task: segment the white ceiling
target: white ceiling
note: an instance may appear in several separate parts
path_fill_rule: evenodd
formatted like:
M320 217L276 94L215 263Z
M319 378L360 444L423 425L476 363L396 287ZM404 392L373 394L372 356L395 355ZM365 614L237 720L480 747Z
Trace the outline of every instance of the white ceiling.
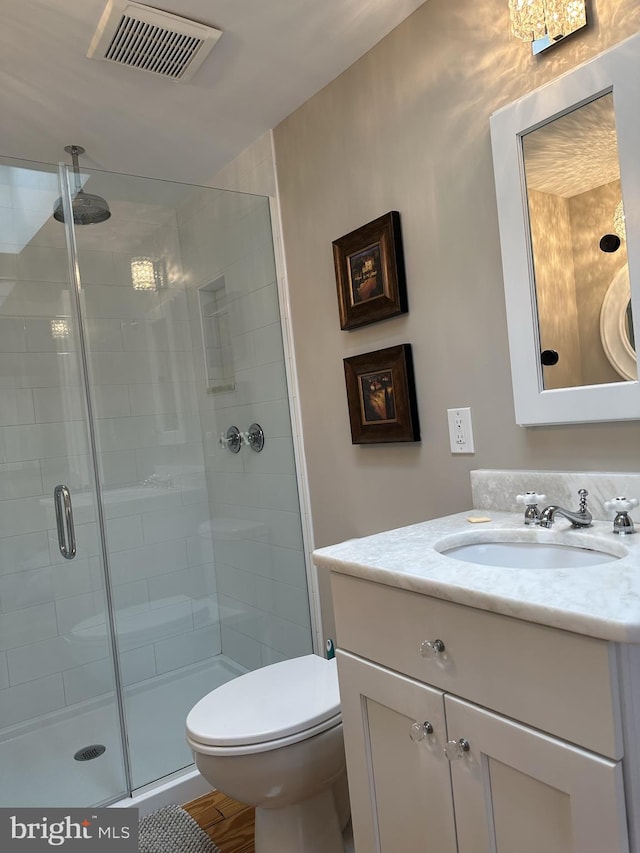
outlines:
M210 185L216 172L248 145L279 122L358 59L426 0L155 0L149 5L223 30L223 36L190 82L180 83L152 74L85 57L107 0L2 0L0 7L0 155L53 163L69 159L63 149L69 143L86 147L85 165L107 170Z

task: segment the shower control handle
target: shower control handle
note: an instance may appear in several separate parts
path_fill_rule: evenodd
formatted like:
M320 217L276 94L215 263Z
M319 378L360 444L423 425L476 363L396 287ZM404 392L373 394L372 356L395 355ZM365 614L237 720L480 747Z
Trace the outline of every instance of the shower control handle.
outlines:
M57 485L54 490L54 501L57 529L59 549L61 554L65 559L70 560L76 556L76 545L72 506L70 493L67 485Z

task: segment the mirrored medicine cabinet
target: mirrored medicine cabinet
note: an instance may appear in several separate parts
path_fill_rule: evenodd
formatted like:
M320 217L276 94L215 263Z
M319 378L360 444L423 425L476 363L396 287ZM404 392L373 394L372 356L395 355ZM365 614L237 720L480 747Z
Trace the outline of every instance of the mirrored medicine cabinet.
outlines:
M637 342L640 338L640 115L636 81L640 73L640 33L493 114L491 128L516 422L521 426L640 419L640 391Z

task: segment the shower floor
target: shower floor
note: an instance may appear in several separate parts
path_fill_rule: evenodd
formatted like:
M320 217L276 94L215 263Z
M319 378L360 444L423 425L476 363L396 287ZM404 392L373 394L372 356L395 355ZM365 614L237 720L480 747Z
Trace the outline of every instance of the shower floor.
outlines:
M95 805L114 799L125 793L117 713L111 700L76 707L72 711L58 712L12 730L11 735L0 741L0 766L5 769L0 775L0 806L58 806L65 807ZM184 728L187 713L196 701L208 692L246 670L222 654L205 664L195 665L126 689L126 712L134 789L140 787L193 763L191 753L185 741ZM80 749L96 742L108 747L102 756L88 761L76 761L73 756Z

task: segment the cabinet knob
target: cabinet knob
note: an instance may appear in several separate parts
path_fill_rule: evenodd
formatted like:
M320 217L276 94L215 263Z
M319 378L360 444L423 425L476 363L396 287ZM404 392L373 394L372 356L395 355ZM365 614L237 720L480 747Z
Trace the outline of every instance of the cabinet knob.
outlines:
M447 742L444 748L444 753L449 761L459 760L463 757L464 753L470 750L469 742L466 739L462 738L457 741L452 740Z
M436 639L432 641L423 641L420 646L420 655L425 658L434 658L445 651L445 645L441 639Z
M415 722L411 725L409 734L410 738L413 742L418 743L434 732L433 725L428 721L422 722L424 723Z

